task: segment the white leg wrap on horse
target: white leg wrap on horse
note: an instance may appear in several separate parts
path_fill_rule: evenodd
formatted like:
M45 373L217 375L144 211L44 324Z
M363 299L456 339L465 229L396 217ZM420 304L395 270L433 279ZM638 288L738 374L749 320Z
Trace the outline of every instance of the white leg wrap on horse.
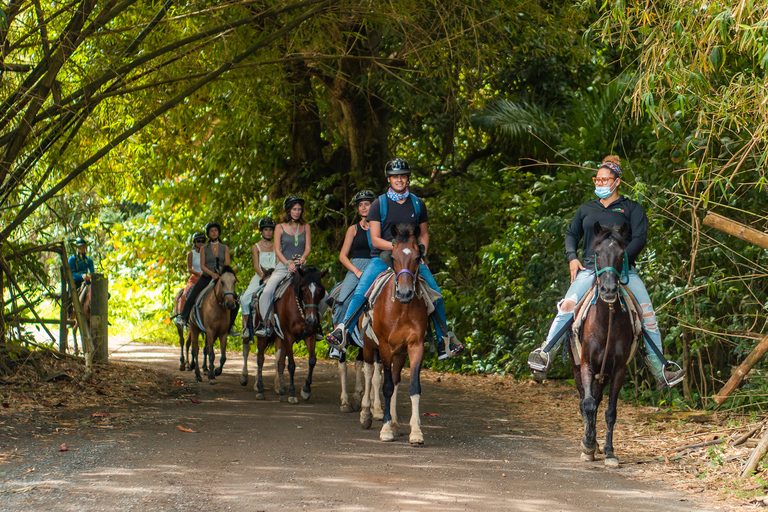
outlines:
M339 362L338 365L339 376L341 387L341 392L340 399L341 403L340 408L342 412L349 412L350 406L346 383L347 371L347 367L346 362Z
M409 438L409 442L413 444L422 444L424 441L423 434L420 425L420 395L411 395L411 401L412 411L410 423L411 430Z

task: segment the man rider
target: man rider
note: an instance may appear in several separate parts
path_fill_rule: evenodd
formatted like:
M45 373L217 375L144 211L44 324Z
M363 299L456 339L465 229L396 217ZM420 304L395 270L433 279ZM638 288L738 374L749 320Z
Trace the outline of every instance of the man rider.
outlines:
M366 299L365 295L375 279L381 272L387 269L387 264L381 260L380 255L383 251L391 250L393 242L390 226L402 223L416 225L420 228L419 242L422 248L422 254L426 256L429 245L428 218L427 209L424 202L409 192L408 188L411 171L409 164L404 159L396 158L386 163L385 172L390 187L387 193L376 199L371 206L368 215L369 231L372 246L371 260L361 276L343 321L325 339L331 347L342 349L346 346L346 331L356 324ZM460 353L464 349L451 331L447 331L447 322L444 304L442 298L436 302L433 320L438 341L438 359L442 360ZM440 290L429 268L422 262L419 269L420 274L431 288L440 294ZM386 217L382 220L382 208ZM382 201L386 202L385 208L382 207Z

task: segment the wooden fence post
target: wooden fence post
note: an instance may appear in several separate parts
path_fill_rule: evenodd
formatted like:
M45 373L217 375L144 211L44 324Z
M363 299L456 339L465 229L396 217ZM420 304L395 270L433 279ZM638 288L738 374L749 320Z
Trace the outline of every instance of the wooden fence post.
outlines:
M95 360L105 363L108 362L108 279L102 273L94 273L91 277L91 314L90 325L94 343L94 352Z
M59 341L59 351L65 353L67 352L68 346L68 313L70 301L67 291L66 279L64 274L67 270L60 268L60 276L61 280L60 289L61 296L60 305L60 318Z

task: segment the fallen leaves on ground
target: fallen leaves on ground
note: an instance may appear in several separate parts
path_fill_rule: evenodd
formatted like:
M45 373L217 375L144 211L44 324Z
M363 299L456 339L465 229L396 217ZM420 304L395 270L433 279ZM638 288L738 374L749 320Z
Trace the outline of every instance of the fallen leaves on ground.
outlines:
M180 425L179 424L177 428L180 430L180 431L190 433L197 433L199 432L192 429L186 428Z

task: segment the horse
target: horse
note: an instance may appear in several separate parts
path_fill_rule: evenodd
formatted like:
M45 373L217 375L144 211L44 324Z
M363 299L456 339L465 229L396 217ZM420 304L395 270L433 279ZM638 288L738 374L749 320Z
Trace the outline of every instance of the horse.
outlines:
M268 338L257 337L257 376L254 389L257 393L256 399L264 400L263 369L266 348L274 340L276 347L275 353L276 363L275 390L282 402L286 394L284 371L288 360L289 385L287 391L287 401L294 404L298 403L294 383L295 367L293 346L296 341L304 339L308 352L308 375L301 391L302 398L306 401L310 399L313 370L316 364L316 334L320 325L320 302L326 294L321 281L327 270L320 272L313 266L297 266L297 271L293 273L291 285L280 298L275 301L274 310L278 320L276 327L282 334L282 338L275 334ZM240 378L240 383L245 386L248 378L247 361L250 343L243 341L243 368ZM252 324L257 326L261 313L257 308L252 310Z
M231 267L226 266L221 269L220 277L215 283L212 290L204 297L200 306L200 316L204 325L206 342L204 352L208 369L208 379L210 384L216 384L216 376L221 375L223 366L226 361L226 344L230 321L230 312L239 307L235 290L237 279L235 272ZM190 319L189 326L189 332L192 342L192 366L195 371L196 380L202 383L202 379L198 362L200 329L195 320ZM220 342L220 363L217 369L214 364L215 358L213 343L218 338Z
M421 430L419 408L421 391L420 372L425 350L424 342L428 321L428 310L419 293L419 267L422 256L419 246L420 227L407 224L392 225L393 246L391 257L395 274L384 286L373 308L373 331L379 344L364 333L365 388L361 409L360 419L362 428L367 429L372 425L371 398L374 357L377 349L383 366L383 387L384 401L383 424L380 434L381 441L393 441L399 430L396 412L396 394L407 355L410 360L411 373L409 390L412 404L409 443L423 445L424 438ZM364 320L361 315L358 325L361 331Z
M364 365L363 350L359 349L354 360L355 366L355 390L351 399L347 389L347 357L349 350L342 353L342 357L338 362L338 368L341 387L340 402L341 400L340 411L347 413L355 411L360 408L365 387L363 367ZM383 414L381 395L382 367L377 351L374 360L374 370L372 380L372 387L369 398L373 404L373 419L382 420Z
M595 250L596 300L589 308L583 323L583 333L581 337L581 360L571 359L576 384L580 397L580 409L584 424L584 432L581 444L582 460L593 461L598 447L596 440L596 417L606 384L610 383L608 406L604 414L607 427L604 448L606 467L615 467L619 465L613 449L613 432L617 414L617 403L620 390L623 384L634 336L632 320L628 308L620 304L620 286L622 273L626 273L628 263L625 251L625 240L630 228L626 223L619 228L608 228L595 223L594 227L595 239L593 245Z
M191 365L190 355L191 345L191 337L188 332L186 339L184 335L184 327L174 324L176 329L179 340L181 353L180 354L180 365L179 370L182 371L186 370L188 371L193 369ZM185 293L186 287L179 290L175 296L173 305L172 318L173 318L180 314L184 307L186 300Z

